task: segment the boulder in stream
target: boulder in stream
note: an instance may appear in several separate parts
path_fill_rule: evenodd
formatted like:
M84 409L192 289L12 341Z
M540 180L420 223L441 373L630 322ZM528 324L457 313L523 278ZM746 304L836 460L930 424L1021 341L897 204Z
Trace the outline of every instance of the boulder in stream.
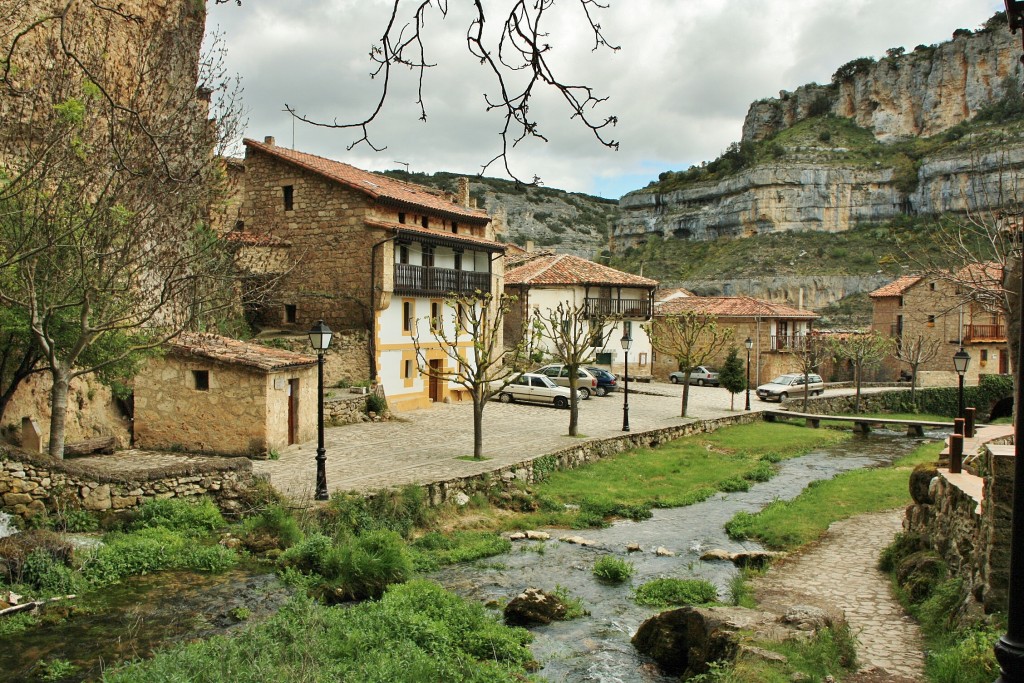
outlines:
M548 624L553 621L564 619L567 612L567 607L563 601L556 596L535 588L527 588L524 592L509 602L504 611L504 618L507 625L514 626L526 626L540 624Z

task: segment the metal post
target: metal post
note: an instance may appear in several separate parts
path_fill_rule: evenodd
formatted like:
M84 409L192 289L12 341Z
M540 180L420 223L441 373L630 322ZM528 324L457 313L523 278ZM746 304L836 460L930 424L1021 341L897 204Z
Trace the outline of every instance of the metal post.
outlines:
M958 392L958 418L965 418L964 389L964 373L959 373Z
M317 352L318 362L318 445L316 459L316 483L315 500L329 500L325 465L326 461L324 438L324 354L322 349Z
M750 396L750 348L748 345L746 352L746 382L745 411L751 411Z
M625 368L624 379L625 386L624 393L623 422L622 431L626 432L630 432L629 419L629 405L628 401L629 397L629 385L628 362L628 348L624 353Z

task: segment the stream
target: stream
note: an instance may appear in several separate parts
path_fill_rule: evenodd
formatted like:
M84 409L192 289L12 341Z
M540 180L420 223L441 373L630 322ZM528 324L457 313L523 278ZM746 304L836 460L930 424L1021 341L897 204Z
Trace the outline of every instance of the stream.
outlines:
M590 616L531 629L535 637L532 652L543 667L538 675L552 681L586 681L659 683L679 680L661 675L655 665L635 652L629 640L643 621L660 610L633 604L631 588L658 577L703 578L715 584L723 601L729 598L729 583L738 570L729 562L700 562L701 553L717 547L732 551L761 549L757 543L732 541L725 535L724 524L738 511L755 512L774 500L795 498L810 482L829 478L843 471L887 464L916 447L922 440L878 432L783 462L772 480L754 485L747 492L720 494L690 507L655 510L652 518L641 522L621 521L607 528L580 531L550 530L552 541L517 541L510 553L472 563L448 567L430 576L463 597L502 606L529 586L551 591L560 586L582 601ZM40 662L67 660L79 668L63 681L95 680L104 668L138 657L147 657L158 647L228 632L276 611L291 595L265 567L253 565L218 574L167 572L136 578L94 596L48 606L43 613L57 617L21 634L6 636L0 649L0 681L44 681ZM642 552L627 555L635 570L632 580L624 585L601 584L590 572L596 559L608 553L627 558L626 545L640 543ZM563 535L581 536L598 544L594 548L558 542ZM660 545L675 553L673 557L655 556Z
M434 578L451 590L467 598L502 605L530 586L551 592L558 586L566 588L571 596L581 598L590 617L531 628L535 640L531 650L543 667L538 674L552 681L618 683L679 681L660 674L655 665L635 651L629 640L644 620L662 610L636 605L630 598L633 588L656 578L703 578L716 585L721 599L729 600L729 583L739 570L728 562L700 562L701 553L719 547L731 551L763 549L758 543L733 541L725 534L724 525L739 511L756 512L775 499L793 499L812 481L827 479L844 471L888 464L920 444L924 440L877 432L862 437L780 463L779 473L770 481L753 485L748 492L721 493L699 504L681 508L654 510L653 518L641 522L621 521L606 529L575 531L552 529L550 542L518 541L510 553L473 564L452 566L435 573ZM590 572L596 559L610 553L626 559L626 545L639 542L643 551L627 555L636 570L630 582L621 586L600 583ZM565 535L579 536L595 542L597 547L584 547L556 540ZM675 557L659 557L654 553L660 545L675 553Z

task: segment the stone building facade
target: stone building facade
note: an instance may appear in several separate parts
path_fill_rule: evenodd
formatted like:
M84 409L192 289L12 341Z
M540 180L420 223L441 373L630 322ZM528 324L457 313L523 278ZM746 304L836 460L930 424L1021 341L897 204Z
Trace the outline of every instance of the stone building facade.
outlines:
M815 313L746 296L719 297L682 296L660 301L655 305L653 325L663 325L666 318L690 311L713 317L719 326L733 330L732 340L706 363L717 369L721 366L731 347L736 347L742 360L746 360L745 339L750 338L753 343L750 353L750 381L752 386L767 382L780 374L798 372L801 366L798 354L804 342L811 333L813 321L818 317ZM662 354L655 354L653 369L655 378L666 380L670 373L679 370L676 358Z
M135 446L139 448L259 456L294 443L309 441L316 437L317 414L317 381L316 358L246 343L213 335L183 334L169 345L166 355L148 360L147 366L135 379Z
M451 321L455 312L444 302L449 294L500 293L502 289L505 245L494 241L489 215L470 205L467 181L455 196L365 171L340 162L276 146L270 137L262 143L246 139L245 192L238 219L248 234L288 242L290 271L277 285L274 300L259 312L260 324L301 333L321 319L340 334L367 333L368 349L352 344L351 352L359 357L337 362L352 368L365 361L369 366L364 378L382 383L391 408L398 410L429 406L432 402L465 398L453 382L431 381L420 366L424 362L447 370L448 359L423 322L429 318ZM418 334L425 352L418 359L412 339ZM471 344L467 335L458 344Z

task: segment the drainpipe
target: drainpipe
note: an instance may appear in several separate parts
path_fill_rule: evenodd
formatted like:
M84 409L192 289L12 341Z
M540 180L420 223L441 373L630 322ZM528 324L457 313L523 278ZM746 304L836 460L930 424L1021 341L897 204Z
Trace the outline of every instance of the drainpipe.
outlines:
M368 345L370 376L368 379L373 383L376 379L377 372L376 355L376 344L374 324L375 316L375 295L376 273L376 255L378 247L397 238L397 234L384 239L374 244L371 249L371 261L369 305L370 320L369 341Z

